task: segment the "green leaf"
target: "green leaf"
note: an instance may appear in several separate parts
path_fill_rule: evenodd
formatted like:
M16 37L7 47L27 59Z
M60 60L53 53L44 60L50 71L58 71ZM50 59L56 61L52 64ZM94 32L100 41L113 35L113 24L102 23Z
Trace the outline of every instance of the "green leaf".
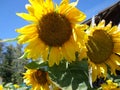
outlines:
M0 42L10 42L17 41L17 38L10 38L12 39L8 39L0 40Z
M26 65L27 68L32 69L38 69L39 68L39 64L38 64L34 61L33 61Z
M40 64L35 61L33 61L26 65L27 68L32 69L43 69L47 71L47 70L48 66L47 68L48 64L47 62L40 63Z
M68 62L63 61L58 65L54 65L53 67L49 67L49 75L55 83L62 87L67 87L72 86L72 90L77 90L77 88L79 88L79 86L81 83L85 83L87 87L85 88L90 88L89 80L88 75L88 65L87 60L83 60L81 61L75 61L71 63L66 63ZM82 89L78 89L78 90L82 90Z

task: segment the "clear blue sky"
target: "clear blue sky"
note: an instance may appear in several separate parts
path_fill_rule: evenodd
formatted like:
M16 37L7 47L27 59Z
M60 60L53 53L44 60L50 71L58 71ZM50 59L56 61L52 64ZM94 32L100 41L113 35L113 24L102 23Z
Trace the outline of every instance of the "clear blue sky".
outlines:
M25 21L21 18L17 16L16 15L17 12L26 12L25 5L26 4L28 3L28 0L0 0L0 39L3 39L14 38L18 35L15 31L16 28L19 28L27 24L27 21ZM99 12L108 7L112 5L118 1L120 0L79 0L79 2L77 6L77 8L78 8L82 11L87 15L87 19L86 20L97 14ZM62 0L53 0L54 2L58 3ZM75 0L71 0L71 2L73 1L77 1Z

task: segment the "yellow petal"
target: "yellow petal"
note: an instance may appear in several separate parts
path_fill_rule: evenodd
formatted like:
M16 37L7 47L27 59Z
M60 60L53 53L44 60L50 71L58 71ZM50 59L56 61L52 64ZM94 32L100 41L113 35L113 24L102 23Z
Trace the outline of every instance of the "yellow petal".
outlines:
M53 4L52 0L46 0L46 7L47 7L49 12L53 12L54 10L54 2Z
M35 41L37 40L34 40L30 43L29 44L25 49L25 52L29 53L28 54L27 58L28 57L29 58L36 59L36 54L35 56L36 50L38 50L37 46L36 48L38 42Z
M49 57L49 61L47 62L49 62L49 66L53 66L56 62L57 65L59 65L59 63L62 58L61 57L61 53L59 49L59 47L52 47L50 51Z
M82 47L81 49L80 47L80 52L78 53L80 53L78 57L80 61L81 59L82 61L82 59L87 57L87 52L86 54L87 50L86 47Z
M114 43L114 47L113 50L115 53L119 53L120 55L120 43Z
M92 69L92 82L96 81L98 73L97 72L97 67L94 63L90 62L88 62L90 66L88 67Z
M30 4L34 7L38 6L39 5L43 5L44 4L44 0L29 0Z
M113 42L117 44L118 43L120 43L120 37L114 37L112 38Z
M101 20L103 21L99 22L98 27L104 27L105 25L105 20Z
M110 29L109 34L114 34L114 32L119 28L116 26L114 26Z
M83 44L84 38L85 38L85 34L84 30L86 30L87 26L88 25L82 25L75 28L75 36L76 40L82 44Z
M116 33L111 34L113 38L120 38L120 31L116 31Z
M114 57L116 57L114 54L112 55L111 56L106 62L106 64L110 67L111 71L111 75L112 74L116 75L116 69L119 67L115 64L116 63L112 61L114 61ZM114 64L113 65L113 63L114 63Z
M60 4L61 5L70 3L69 2L69 0L62 0Z
M66 15L72 23L81 22L84 20L85 20L86 16L85 14L78 9L76 8L72 8L69 10L70 11L66 13Z
M45 62L46 60L47 62L48 58L49 49L47 45L45 49L42 53L42 57Z
M73 44L74 43L67 41L69 42L67 42L63 45L61 49L62 49L63 57L64 55L65 59L69 61L70 62L75 61L76 57L75 59L75 54L76 50Z
M28 21L37 22L39 21L33 16L29 14L25 13L16 13L18 16Z
M119 66L120 64L120 57L118 55L112 54L111 56L111 60L113 61L110 61L114 63L114 65Z
M100 65L101 77L102 77L106 78L107 74L107 66L103 63L101 64Z
M59 10L61 14L65 14L69 12L69 10L70 10L76 6L78 2L78 0L77 1L69 4L70 3L66 3L66 2L67 1L63 2L64 3L60 5Z
M45 8L44 10L44 4L45 4L44 0L29 0L30 3L33 8L34 12L34 16L39 20L43 14L44 13L48 12L47 11ZM46 10L46 11L45 11L45 10Z
M106 32L110 32L108 31L110 30L112 26L112 22L110 21L108 25L105 26L104 30L109 30Z
M26 3L25 8L28 10L29 14L34 15L34 11L33 7L29 4L27 4Z
M19 43L22 44L27 43L33 40L33 39L38 37L38 35L36 34L30 34L28 35L19 35L17 38ZM31 36L31 37L30 38L30 36Z
M38 33L37 30L38 32L37 27L35 24L31 24L29 25L28 25L16 30L16 32L20 33L21 34L31 34Z

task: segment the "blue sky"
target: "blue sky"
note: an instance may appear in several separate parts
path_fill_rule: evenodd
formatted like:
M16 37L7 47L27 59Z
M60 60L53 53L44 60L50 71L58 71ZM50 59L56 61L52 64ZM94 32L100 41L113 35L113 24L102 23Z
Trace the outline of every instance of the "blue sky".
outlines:
M28 22L23 20L23 19L17 16L16 13L19 12L26 12L25 5L26 4L28 3L28 0L1 0L0 3L0 39L3 39L14 38L18 35L15 31L15 29L16 29L28 24ZM86 20L97 14L99 12L108 7L112 5L118 1L120 0L79 0L79 2L77 6L77 8L78 8L86 14L87 16ZM55 2L59 4L59 2L62 0L52 0ZM71 0L71 2L73 1L77 1L75 0Z

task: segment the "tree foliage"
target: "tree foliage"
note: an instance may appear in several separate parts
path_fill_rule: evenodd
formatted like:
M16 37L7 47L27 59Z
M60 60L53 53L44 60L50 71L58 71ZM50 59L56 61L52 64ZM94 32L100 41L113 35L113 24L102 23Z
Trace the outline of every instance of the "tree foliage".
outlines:
M19 59L19 57L23 54L22 50L22 46L17 44L16 46L11 44L9 45L3 44L5 43L0 43L0 75L3 79L3 82L8 83L8 82L17 83L19 84L22 83L23 79L22 78L23 74L21 74L25 71L24 67L26 63L27 65L27 60L25 59Z

